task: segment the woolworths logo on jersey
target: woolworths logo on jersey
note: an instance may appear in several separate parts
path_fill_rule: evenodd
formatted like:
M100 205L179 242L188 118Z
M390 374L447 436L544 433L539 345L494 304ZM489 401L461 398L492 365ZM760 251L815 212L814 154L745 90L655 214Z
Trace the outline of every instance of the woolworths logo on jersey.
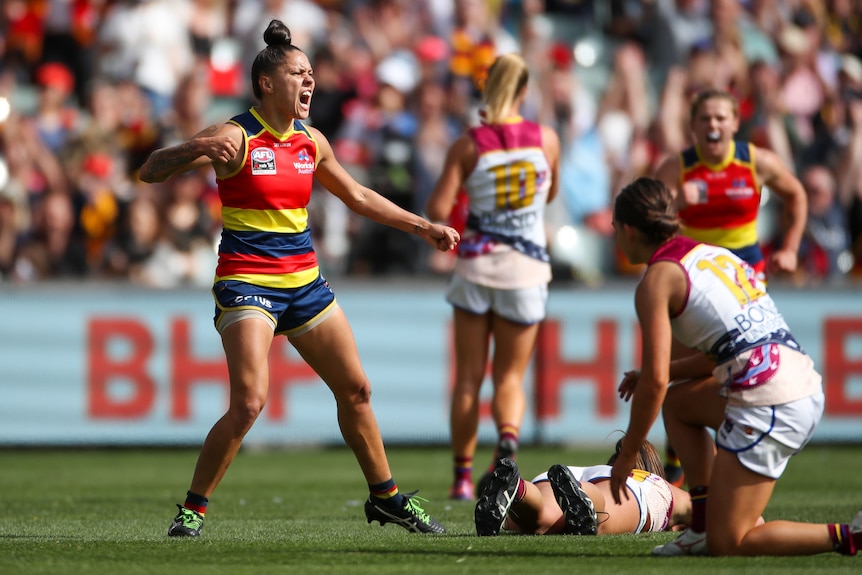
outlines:
M298 160L300 161L293 162L293 164L298 173L303 174L312 173L315 167L314 163L308 153L304 149L298 153Z

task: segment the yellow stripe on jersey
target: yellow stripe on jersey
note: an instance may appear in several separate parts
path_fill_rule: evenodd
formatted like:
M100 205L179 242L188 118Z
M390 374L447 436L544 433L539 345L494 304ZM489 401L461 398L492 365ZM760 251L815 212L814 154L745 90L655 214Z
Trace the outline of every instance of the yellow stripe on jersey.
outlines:
M319 267L316 266L307 270L288 274L236 274L219 277L215 277L214 283L227 280L235 280L263 287L280 289L301 287L309 284L315 280L320 274Z
M300 233L307 229L308 214L305 208L277 210L251 210L238 208L222 207L222 216L225 228L234 231L261 231L285 233Z
M718 245L731 249L737 249L749 246L757 243L757 222L753 221L735 228L700 228L686 227L682 230L684 235L697 241Z

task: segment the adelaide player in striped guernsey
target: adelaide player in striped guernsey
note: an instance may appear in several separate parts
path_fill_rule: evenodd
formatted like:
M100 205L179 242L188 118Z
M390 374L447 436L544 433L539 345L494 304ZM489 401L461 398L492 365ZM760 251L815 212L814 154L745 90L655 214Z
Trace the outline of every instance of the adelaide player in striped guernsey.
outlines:
M738 102L731 94L720 90L708 90L698 94L690 106L690 121L695 145L668 159L659 167L656 176L674 193L683 228L681 233L696 240L727 248L744 260L764 279L769 272L792 272L796 269L798 250L806 226L807 202L804 187L775 152L733 138L739 128ZM782 247L772 254L769 263L765 261L759 245L757 223L763 186L782 199L785 226Z
M224 223L213 290L215 301L215 326L221 335L230 377L229 409L213 427L203 444L185 502L169 527L169 536L199 536L210 495L216 488L266 402L269 387L268 356L275 335L284 335L334 393L338 420L345 442L352 449L370 489L365 508L367 522L394 523L412 532L441 533L445 528L422 509L417 498L400 492L391 473L377 421L370 404L371 386L362 367L350 326L327 281L321 276L308 222L307 208L315 181L342 200L353 212L419 237L441 251L453 250L460 238L458 232L401 209L372 190L357 183L335 159L330 143L319 131L303 122L308 116L315 83L309 58L291 42L290 30L281 21L273 20L263 34L267 46L258 54L251 68L252 89L260 104L220 125L208 127L184 143L154 151L139 171L144 182L158 182L187 171L211 165L216 173Z

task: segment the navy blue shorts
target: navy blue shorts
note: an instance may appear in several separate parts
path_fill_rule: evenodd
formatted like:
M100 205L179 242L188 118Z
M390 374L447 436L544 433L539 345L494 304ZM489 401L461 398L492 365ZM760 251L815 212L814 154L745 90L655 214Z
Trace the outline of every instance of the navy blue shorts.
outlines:
M326 280L320 274L316 280L307 285L296 288L278 289L263 287L235 280L218 281L212 288L216 306L214 320L215 327L219 330L226 313L248 310L258 311L270 319L276 334L295 336L307 331L319 323L337 308L334 294Z

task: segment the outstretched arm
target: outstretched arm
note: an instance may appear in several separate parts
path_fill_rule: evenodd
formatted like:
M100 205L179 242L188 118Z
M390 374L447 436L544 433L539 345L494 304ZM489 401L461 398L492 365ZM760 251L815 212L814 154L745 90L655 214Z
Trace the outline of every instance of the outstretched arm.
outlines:
M318 145L319 158L314 178L343 202L352 211L382 224L419 236L430 245L441 251L453 250L460 239L458 232L451 227L433 223L396 205L373 190L358 183L338 162L327 139L317 130L311 127Z
M183 143L153 151L141 168L139 175L142 181L149 183L161 182L175 175L211 164L229 166L239 161L238 156L243 141L240 128L231 124L208 126Z

